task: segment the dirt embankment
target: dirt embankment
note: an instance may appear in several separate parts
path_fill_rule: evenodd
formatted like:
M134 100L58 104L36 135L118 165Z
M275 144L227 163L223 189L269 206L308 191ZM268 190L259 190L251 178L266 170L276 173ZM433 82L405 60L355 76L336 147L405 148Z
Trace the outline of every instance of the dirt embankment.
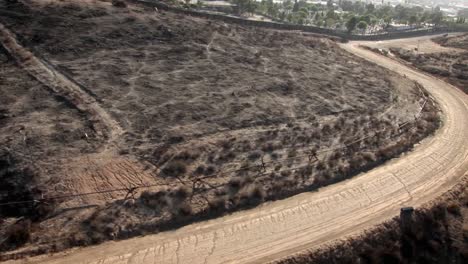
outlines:
M266 200L274 200L341 181L383 163L409 149L439 126L438 108L420 85L342 50L332 41L315 36L237 26L165 12L159 12L136 5L120 8L98 1L21 1L16 4L10 4L0 19L3 24L16 35L19 45L31 50L52 64L52 69L65 83L57 83L57 88L74 87L95 111L82 109L71 99L71 107L87 114L92 113L109 128L118 127L123 130L112 141L112 148L119 151L103 152L99 149L83 155L72 153L60 161L55 184L61 188L59 194L93 193L91 195L75 196L58 199L57 209L33 225L29 248L40 253L158 231L260 204ZM42 71L29 69L29 65L23 65L30 75L40 77ZM56 88L57 95L65 91ZM60 232L50 232L51 227Z
M399 58L410 65L445 80L461 89L468 94L468 35L462 35L458 34L454 36L450 35L441 36L434 38L420 38L394 41L390 41L384 45L377 43L368 45L374 51L383 54L387 56Z
M442 46L446 47L462 49L468 50L468 34L462 34L464 35L450 36L446 35L434 38L432 40Z

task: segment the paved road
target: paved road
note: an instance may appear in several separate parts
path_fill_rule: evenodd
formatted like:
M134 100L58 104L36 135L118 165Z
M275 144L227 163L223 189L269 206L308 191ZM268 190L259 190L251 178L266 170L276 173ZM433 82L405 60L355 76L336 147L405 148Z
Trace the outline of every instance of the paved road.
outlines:
M269 261L292 254L303 249L316 247L344 236L356 233L398 214L399 208L408 205L417 206L432 199L455 184L460 177L468 168L468 99L466 95L446 83L413 70L388 59L358 48L356 42L342 45L347 50L420 82L440 104L443 114L443 127L432 137L425 140L411 152L380 167L347 181L324 188L317 192L298 195L285 200L268 203L254 209L209 221L193 224L177 230L118 242L110 242L94 247L90 247L56 255L31 259L33 263L192 263L223 263L227 262L248 263L256 263Z

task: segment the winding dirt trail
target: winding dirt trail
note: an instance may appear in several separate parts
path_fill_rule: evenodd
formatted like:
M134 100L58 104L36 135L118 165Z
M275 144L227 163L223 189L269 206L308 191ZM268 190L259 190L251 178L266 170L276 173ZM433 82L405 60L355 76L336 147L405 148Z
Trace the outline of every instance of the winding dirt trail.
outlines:
M321 189L317 192L305 193L283 200L265 204L251 210L241 211L228 216L186 226L177 230L118 242L108 242L97 246L79 249L49 256L38 257L27 260L32 263L188 263L263 263L287 256L304 249L317 247L339 238L357 233L398 214L400 206L418 206L433 199L453 186L468 169L468 97L459 90L444 82L416 71L389 59L359 48L357 41L341 46L346 50L420 82L431 94L440 105L443 115L443 125L434 136L426 139L411 152L384 165L352 179Z
M123 132L123 130L117 121L104 109L100 106L96 99L86 92L81 87L59 72L46 62L34 56L35 55L19 44L13 33L0 23L0 43L16 61L20 67L26 70L29 74L54 92L54 93L63 97L74 105L78 109L86 114L93 123L94 128L99 136L103 136L107 137L108 142L113 142L118 139Z

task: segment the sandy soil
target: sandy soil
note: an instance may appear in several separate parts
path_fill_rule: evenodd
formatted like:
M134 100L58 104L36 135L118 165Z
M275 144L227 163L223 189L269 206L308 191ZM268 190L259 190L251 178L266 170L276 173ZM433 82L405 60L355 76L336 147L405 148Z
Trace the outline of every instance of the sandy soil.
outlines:
M386 49L393 47L400 48L413 51L419 51L419 53L430 53L453 52L463 52L464 50L460 48L453 47L447 46L442 46L435 43L431 40L435 37L433 36L426 36L420 37L399 39L383 41L361 41L362 45L368 46L373 48L377 48ZM451 33L447 36L452 37L463 35L460 33Z
M440 105L443 115L443 126L436 135L425 140L411 152L380 167L350 180L324 188L317 192L303 194L217 219L187 226L175 231L118 242L110 242L101 245L50 256L30 259L31 263L211 263L229 262L256 263L269 261L291 254L300 250L319 246L338 238L356 233L397 214L401 206L417 206L432 199L455 184L468 168L468 125L465 118L468 113L468 96L444 82L411 69L392 60L358 48L359 43L350 43L342 46L347 50L422 83Z

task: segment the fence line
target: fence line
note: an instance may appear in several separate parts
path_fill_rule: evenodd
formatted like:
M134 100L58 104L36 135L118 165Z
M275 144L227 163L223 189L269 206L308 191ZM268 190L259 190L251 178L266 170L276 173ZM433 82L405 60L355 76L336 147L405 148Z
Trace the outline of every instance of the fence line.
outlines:
M414 37L435 34L445 33L463 30L464 29L436 28L432 28L424 30L403 31L397 32L390 32L382 34L368 35L360 35L350 34L331 29L305 25L287 24L275 22L271 22L254 20L250 20L232 16L205 12L181 8L172 6L159 2L148 0L127 0L130 2L144 5L150 7L182 14L199 17L222 21L229 23L242 25L281 30L294 30L327 35L332 37L350 40L381 40Z

